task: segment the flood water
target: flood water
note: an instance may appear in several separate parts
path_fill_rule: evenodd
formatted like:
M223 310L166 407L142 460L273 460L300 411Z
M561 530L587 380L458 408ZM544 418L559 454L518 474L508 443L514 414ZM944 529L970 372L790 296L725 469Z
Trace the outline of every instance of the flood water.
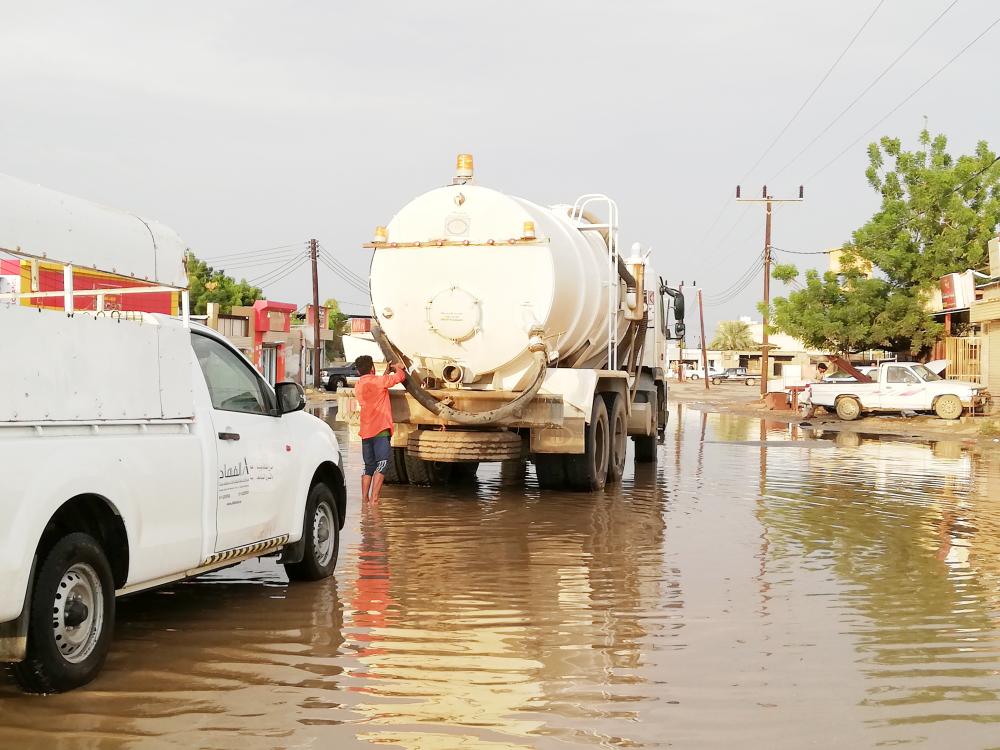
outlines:
M25 697L0 676L0 748L347 748L379 746L419 750L589 747L778 748L903 746L957 749L1000 747L1000 461L969 454L956 443L917 444L845 434L808 439L797 428L674 407L657 464L630 467L622 486L594 495L539 493L532 469L482 467L477 484L441 489L389 486L378 508L360 508L354 483L360 466L360 447L337 425L351 476L349 511L337 574L326 582L290 586L274 560L253 561L191 582L120 600L116 643L101 678L73 694Z

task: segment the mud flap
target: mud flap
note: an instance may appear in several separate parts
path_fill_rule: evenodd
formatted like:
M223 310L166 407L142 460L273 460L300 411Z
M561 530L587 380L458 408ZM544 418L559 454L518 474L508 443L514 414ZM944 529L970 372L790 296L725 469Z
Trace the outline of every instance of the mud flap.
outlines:
M20 662L26 658L27 637L29 618L31 594L33 587L37 556L32 561L32 565L28 580L29 584L26 591L21 613L17 619L0 624L0 663L9 662Z

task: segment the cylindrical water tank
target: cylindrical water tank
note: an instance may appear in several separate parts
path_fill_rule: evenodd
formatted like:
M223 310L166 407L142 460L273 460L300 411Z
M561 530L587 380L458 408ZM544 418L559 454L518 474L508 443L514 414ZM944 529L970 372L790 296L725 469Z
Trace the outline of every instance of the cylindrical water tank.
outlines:
M388 223L384 244L378 243L371 266L371 293L375 315L388 338L399 350L436 374L451 363L461 366L465 383L521 369L530 359L527 349L531 332L541 329L550 353L558 353L558 364L582 367L602 366L608 340L609 295L619 278L610 272L608 248L602 231L580 229L586 222L570 219L571 206L545 207L469 183L433 189L410 202ZM614 317L621 337L627 324L620 312Z

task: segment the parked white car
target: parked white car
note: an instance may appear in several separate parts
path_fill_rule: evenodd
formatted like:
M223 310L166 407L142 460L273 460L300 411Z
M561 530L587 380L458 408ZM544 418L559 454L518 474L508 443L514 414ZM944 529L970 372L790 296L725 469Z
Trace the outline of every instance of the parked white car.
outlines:
M943 419L958 419L966 409L985 410L992 404L990 395L983 386L977 383L944 379L922 364L914 362L882 363L875 371L867 373L873 382L821 382L810 385L806 397L813 407L820 406L834 410L841 419L854 420L866 412L933 412Z
M142 315L136 321L0 305L0 325L8 354L0 359L0 475L4 476L0 508L0 662L13 662L13 675L26 691L59 692L88 683L100 671L111 643L117 597L236 564L248 558L277 555L292 580L319 580L334 572L346 510L346 492L337 439L328 425L304 411L304 393L295 382L269 386L246 358L215 331L162 316Z
M690 369L685 372L685 378L693 380L699 380L705 377L705 368L698 368L696 369ZM708 377L710 378L723 376L724 370L709 365L708 372Z

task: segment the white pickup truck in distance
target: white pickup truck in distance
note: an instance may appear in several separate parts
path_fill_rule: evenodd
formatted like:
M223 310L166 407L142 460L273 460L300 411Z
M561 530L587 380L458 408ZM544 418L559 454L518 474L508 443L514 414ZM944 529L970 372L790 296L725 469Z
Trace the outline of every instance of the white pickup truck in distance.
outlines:
M346 493L337 439L328 425L304 411L304 393L296 383L279 383L273 390L244 356L214 331L164 316L138 314L128 319L82 313L71 315L0 303L0 324L7 352L0 360L0 476L0 519L0 662L13 662L13 676L30 692L57 692L79 687L97 676L112 640L116 595L129 594L232 565L249 558L279 554L291 580L320 580L334 572L346 509Z
M855 420L865 412L933 412L943 419L959 419L965 409L984 410L990 406L990 395L982 385L970 382L944 379L920 363L912 362L881 363L878 368L864 373L872 382L822 382L810 384L807 398L813 407L820 406L833 410L843 420Z

